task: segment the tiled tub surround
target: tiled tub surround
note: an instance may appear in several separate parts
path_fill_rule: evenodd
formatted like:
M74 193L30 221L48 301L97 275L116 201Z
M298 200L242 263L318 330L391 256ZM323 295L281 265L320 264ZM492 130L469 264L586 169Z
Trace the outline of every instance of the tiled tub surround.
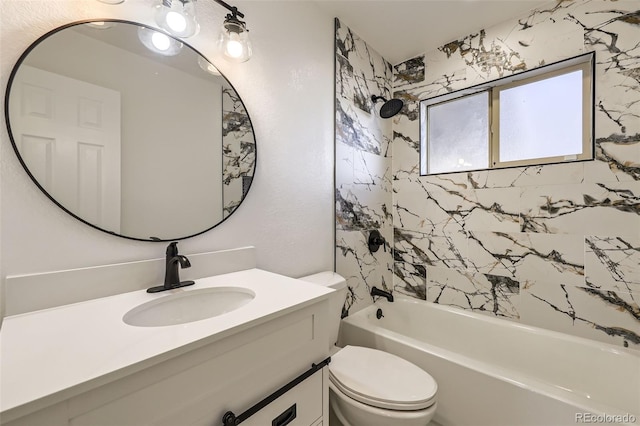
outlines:
M371 95L385 96L388 100L391 94L392 66L341 22L336 19L336 64L336 271L347 279L348 291L343 314L356 311L371 304L370 288L374 286L388 290L392 289L392 269L393 261L391 251L393 238L391 210L391 154L392 122L379 117L376 106L371 102ZM369 253L367 241L371 230L379 230L387 243L375 253Z
M521 17L467 36L394 67L394 97L401 97L407 105L393 126L393 164L394 291L427 301L467 309L558 331L640 349L640 111L640 45L639 2L590 0L555 2ZM419 176L419 102L418 101L591 51L596 51L595 142L596 161L426 176Z

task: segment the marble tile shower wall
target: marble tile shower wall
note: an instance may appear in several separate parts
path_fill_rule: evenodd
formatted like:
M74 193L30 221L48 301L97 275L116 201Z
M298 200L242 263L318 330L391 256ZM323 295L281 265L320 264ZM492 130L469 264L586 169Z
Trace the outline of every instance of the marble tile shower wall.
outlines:
M606 342L640 349L640 14L637 1L567 0L553 3L505 23L474 33L394 67L394 94L407 102L393 129L393 191L394 291L430 302L444 304ZM596 161L428 176L419 175L419 100L424 99L591 51L596 51L596 81L595 114Z
M347 279L348 293L342 315L354 312L372 303L370 289L374 286L390 291L392 287L392 270L393 260L391 252L393 237L391 205L391 145L392 131L391 120L380 119L371 100L371 95L390 97L392 85L392 66L340 21L335 19L336 110L336 194L336 271ZM373 230L379 230L388 243L372 254L367 245L369 233Z

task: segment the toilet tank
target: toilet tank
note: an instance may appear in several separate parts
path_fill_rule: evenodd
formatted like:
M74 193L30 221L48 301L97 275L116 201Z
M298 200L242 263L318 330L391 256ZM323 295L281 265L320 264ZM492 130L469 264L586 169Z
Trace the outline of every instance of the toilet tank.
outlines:
M330 323L329 324L329 348L333 347L337 342L342 310L344 305L347 292L347 287L345 279L337 273L330 271L326 271L315 274L299 278L301 280L309 282L318 285L331 288L335 290L330 299L329 316Z

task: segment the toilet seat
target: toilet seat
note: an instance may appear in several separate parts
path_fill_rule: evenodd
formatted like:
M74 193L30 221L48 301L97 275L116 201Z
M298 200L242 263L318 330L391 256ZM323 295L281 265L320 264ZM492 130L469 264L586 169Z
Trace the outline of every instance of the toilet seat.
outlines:
M437 385L434 379L426 372L410 362L392 354L374 349L355 346L346 346L334 355L329 366L329 378L336 388L346 395L362 403L378 408L402 411L422 410L434 404L436 399Z

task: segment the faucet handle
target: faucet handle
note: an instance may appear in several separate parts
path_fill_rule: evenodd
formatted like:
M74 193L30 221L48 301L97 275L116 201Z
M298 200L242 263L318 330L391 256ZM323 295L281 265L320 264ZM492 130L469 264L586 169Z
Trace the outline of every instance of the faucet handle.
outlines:
M178 255L178 250L177 246L178 242L176 241L172 242L167 246L166 252L166 256L169 257L174 257Z
M386 253L386 241L385 239L378 230L372 230L369 235L368 240L368 247L371 254L378 251L381 245Z

